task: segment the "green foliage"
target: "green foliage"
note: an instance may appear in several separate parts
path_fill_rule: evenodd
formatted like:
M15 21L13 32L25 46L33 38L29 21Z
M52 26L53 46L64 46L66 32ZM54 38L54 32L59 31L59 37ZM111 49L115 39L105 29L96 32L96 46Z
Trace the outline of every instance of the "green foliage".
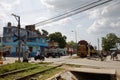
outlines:
M54 41L59 43L59 47L62 48L64 48L66 45L66 36L61 36L63 35L59 32L54 32L56 33L49 34L49 37L51 41Z
M48 34L49 34L46 30L42 29L42 34L38 28L36 31L38 35L39 38L43 36L43 37L48 38Z
M41 33L38 28L36 31L38 35L38 37L41 37Z
M51 70L50 70L43 73L42 74L43 76L37 78L37 80L46 80L46 79L51 77L55 75L56 74L57 74L65 69L60 68L56 68Z
M42 35L47 36L48 34L48 32L46 30L42 29Z
M74 48L76 48L76 43L73 41L69 41L71 42L67 42L68 45Z
M111 49L109 48L113 48L116 47L116 43L120 43L120 38L118 38L114 33L110 33L105 36L107 37L102 37L102 46L103 50L109 51Z
M43 71L50 68L53 68L53 66L48 66L49 63L40 63L40 66L33 69L30 69L26 71L24 71L17 73L8 75L4 77L0 77L0 80L15 80L15 78L16 78L29 75L40 72L41 71ZM23 69L25 67L26 68L33 66L31 65L36 66L36 64L24 63L18 63L17 66L20 66L19 69L20 67L19 71L21 68ZM36 75L33 77L38 76L39 77L41 74L37 74L39 75ZM9 65L7 63L7 66L11 65L13 64L9 64ZM15 65L13 63L14 66L12 66L13 69ZM27 80L32 80L28 78L27 78ZM40 79L40 80L44 80L42 79ZM22 68L21 66L22 66L23 66ZM46 64L46 65L45 66L45 64ZM29 65L29 66L28 67L28 65ZM57 69L57 71L58 71L58 70ZM45 77L46 79L46 76ZM38 80L39 80L39 79L38 79Z

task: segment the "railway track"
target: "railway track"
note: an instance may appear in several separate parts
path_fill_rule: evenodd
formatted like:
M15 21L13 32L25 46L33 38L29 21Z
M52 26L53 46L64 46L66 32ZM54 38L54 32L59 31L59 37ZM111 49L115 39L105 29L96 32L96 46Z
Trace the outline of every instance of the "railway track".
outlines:
M9 78L9 80L14 80L12 79L17 80L27 80L34 76L38 74L41 74L45 72L59 67L63 65L61 63L60 65L52 66L45 65L43 66L39 65L28 68L26 68L22 69L9 72L2 74L0 74L0 80L5 80Z
M59 65L46 69L43 70L35 73L24 76L14 79L17 80L27 80L27 79L32 77L38 74L40 74L53 69L57 68L62 66L62 64Z
M25 71L37 68L38 67L40 67L40 65L36 65L38 66L35 66L27 68L16 70L8 72L1 74L0 73L0 77L5 77L5 76L17 73L24 71Z

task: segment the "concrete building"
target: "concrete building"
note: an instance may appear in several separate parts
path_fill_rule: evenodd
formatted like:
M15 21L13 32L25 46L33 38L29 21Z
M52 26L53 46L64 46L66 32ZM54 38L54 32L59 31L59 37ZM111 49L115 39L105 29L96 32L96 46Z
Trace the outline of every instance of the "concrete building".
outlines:
M30 52L31 50L30 56L34 56L36 54L37 50L41 50L41 52L43 52L45 47L49 46L48 45L46 38L43 36L41 35L40 37L37 31L36 29L35 31L35 26L33 25L29 25L24 28L26 29L21 28L20 31L20 39L21 37L20 44L21 44L20 47L21 47L20 50L21 54L20 52L21 57L23 55L23 51L28 48L29 48ZM12 56L17 56L18 46L18 28L16 26L12 26L11 23L7 23L9 24L5 27L3 27L3 45L10 46L12 47L11 53L12 51Z

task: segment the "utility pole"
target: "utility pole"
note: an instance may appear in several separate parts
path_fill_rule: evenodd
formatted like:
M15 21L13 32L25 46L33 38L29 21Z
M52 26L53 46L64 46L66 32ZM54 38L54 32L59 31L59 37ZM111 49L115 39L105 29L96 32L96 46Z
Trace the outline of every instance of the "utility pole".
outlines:
M75 31L75 35L76 45L76 53L77 55L78 51L77 48L78 50L77 38L77 31Z
M21 44L20 39L21 41L20 36L20 26L21 28L20 23L20 16L13 14L12 14L15 18L17 20L18 24L17 29L18 27L18 52L17 50L18 56L18 60L20 63L20 51L21 45L20 47Z
M77 47L78 49L77 44L77 31L71 31L75 33L75 37L76 45L76 55L77 53Z
M99 49L99 38L97 39L98 43L98 54L100 50Z

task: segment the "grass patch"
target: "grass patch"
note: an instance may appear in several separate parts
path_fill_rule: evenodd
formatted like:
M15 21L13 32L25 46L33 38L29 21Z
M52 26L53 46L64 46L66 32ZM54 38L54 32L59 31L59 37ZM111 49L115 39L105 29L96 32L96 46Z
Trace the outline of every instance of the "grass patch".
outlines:
M0 78L0 80L14 80L19 77L25 76L31 74L41 71L48 68L51 68L53 66L45 66L47 67L43 66L40 66L40 67L30 70L29 70L22 72L21 72L14 74L9 75L3 78ZM27 80L28 80L28 79L27 78Z
M0 74L7 72L9 72L15 70L26 68L32 67L33 66L40 65L40 67L33 69L22 72L17 73L5 76L6 77L0 78L0 80L14 80L14 79L22 76L29 75L29 74L38 72L52 67L54 66L47 66L52 63L42 63L44 62L35 64L27 63L19 62L15 62L15 63L3 65L4 66L0 66ZM43 73L43 75L42 73L43 77L38 77L38 80L44 80L54 75L64 69L57 68L55 69L53 69Z
M38 65L42 64L40 65L47 65L49 63L44 63L34 64L22 62L14 62L16 63L6 64L2 66L0 66L0 74L1 74L12 71L20 69L27 68Z

